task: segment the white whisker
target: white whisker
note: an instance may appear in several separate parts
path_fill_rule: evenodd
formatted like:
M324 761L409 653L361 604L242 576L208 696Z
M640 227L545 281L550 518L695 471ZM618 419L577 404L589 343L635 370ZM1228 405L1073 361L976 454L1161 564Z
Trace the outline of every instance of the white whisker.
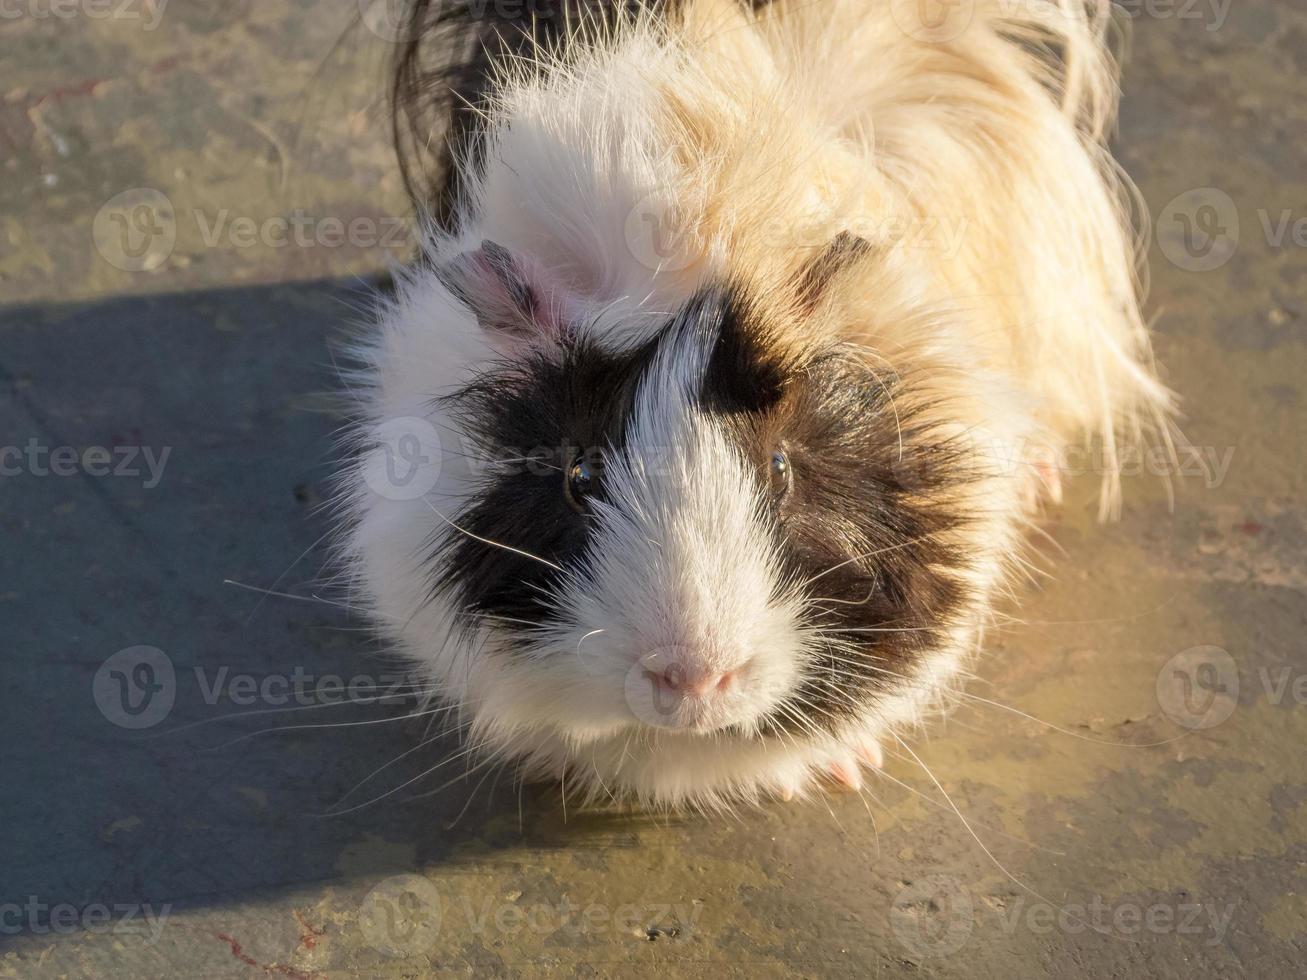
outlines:
M470 538L480 542L521 556L540 563L561 573L565 572L562 567L553 562L521 549L506 545L475 534L457 525L438 510L427 500L423 498L424 502L429 509L451 527Z

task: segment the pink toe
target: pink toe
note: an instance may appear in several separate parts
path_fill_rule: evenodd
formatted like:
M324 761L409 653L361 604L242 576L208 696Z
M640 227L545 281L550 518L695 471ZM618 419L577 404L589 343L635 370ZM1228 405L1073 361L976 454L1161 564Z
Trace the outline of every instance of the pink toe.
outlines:
M862 783L861 774L856 765L850 763L838 762L830 765L829 770L834 778L841 784L856 792L861 789Z
M857 751L860 758L873 768L880 769L883 765L883 752L878 742L868 740L859 744Z

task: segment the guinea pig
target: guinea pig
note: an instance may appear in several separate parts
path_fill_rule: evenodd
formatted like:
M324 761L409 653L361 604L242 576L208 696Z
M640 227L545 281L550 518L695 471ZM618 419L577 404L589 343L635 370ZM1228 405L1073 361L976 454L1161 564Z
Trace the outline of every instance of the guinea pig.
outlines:
M1104 447L1102 514L1116 510L1120 483L1111 461L1123 441L1168 434L1173 398L1156 377L1140 304L1128 192L1104 146L1118 100L1107 0L984 0L932 9L913 0L669 0L655 4L565 0L504 11L417 1L405 14L393 85L397 143L423 227L420 257L400 274L357 350L355 456L341 478L341 549L351 597L448 706L474 751L593 800L618 799L656 808L711 808L857 786L956 683L1020 564L1029 521L1060 495L1059 453L1084 439Z

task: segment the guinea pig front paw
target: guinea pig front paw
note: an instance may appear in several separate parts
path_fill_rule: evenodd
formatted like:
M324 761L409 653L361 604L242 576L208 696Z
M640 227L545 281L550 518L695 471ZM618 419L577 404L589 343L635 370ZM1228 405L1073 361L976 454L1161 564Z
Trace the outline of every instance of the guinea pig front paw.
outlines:
M809 769L800 774L789 771L776 774L772 781L775 795L784 802L791 802L811 784L820 790L822 781L829 783L827 787L843 792L859 792L863 784L863 768L878 769L883 766L883 752L879 743L870 737L855 737L846 744L824 750Z
M883 765L883 751L878 741L867 738L859 741L855 746L855 752L864 763L874 769L880 769Z
M862 787L862 766L878 770L883 764L883 753L879 743L870 738L858 737L851 741L848 745L833 753L826 765L826 771L834 781L838 789L859 792Z
M839 759L828 764L828 773L835 783L837 790L844 791L859 792L862 787L862 777L861 770L857 762L851 759Z

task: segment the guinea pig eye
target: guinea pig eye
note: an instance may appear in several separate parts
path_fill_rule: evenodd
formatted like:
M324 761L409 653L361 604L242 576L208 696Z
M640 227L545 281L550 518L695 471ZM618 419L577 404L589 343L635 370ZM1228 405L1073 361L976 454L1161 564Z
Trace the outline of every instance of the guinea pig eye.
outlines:
M778 494L782 494L789 489L792 478L791 468L787 454L782 450L777 450L771 455L770 466L770 479L772 490Z
M599 482L599 468L597 460L584 456L579 456L571 463L566 475L565 494L570 505L579 512L585 512L587 508L587 500L598 492Z

